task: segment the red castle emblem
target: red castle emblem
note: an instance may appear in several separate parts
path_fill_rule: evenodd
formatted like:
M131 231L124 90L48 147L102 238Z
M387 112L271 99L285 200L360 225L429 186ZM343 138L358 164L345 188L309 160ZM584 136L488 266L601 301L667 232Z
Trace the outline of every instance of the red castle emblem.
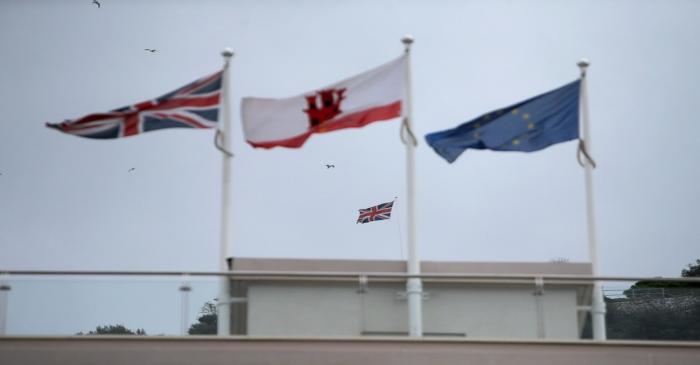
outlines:
M318 91L315 95L306 96L308 107L303 111L308 115L310 127L315 127L320 125L326 121L331 119L341 113L340 104L345 98L344 93L347 89L344 88L340 89L327 89ZM320 106L318 103L320 98Z

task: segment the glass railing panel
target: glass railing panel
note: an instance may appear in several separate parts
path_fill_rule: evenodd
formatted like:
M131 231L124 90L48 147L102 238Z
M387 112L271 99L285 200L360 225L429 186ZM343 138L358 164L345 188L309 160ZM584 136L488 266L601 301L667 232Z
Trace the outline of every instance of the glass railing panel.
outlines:
M214 276L196 276L194 277L186 277L180 278L178 289L180 298L180 318L179 322L181 335L217 335L218 290L219 290L220 277Z
M446 336L485 339L533 339L542 338L575 339L579 337L577 317L576 294L574 289L567 287L547 287L545 291L536 287L533 281L511 282L484 281L464 282L432 282L428 281L423 284L425 296L423 303L423 327L425 336Z
M683 284L655 283L647 282L633 287L613 289L609 288L605 291L606 297L606 321L608 340L661 340L684 341L700 341L700 287Z
M238 274L229 281L230 297L227 305L220 305L218 299L222 277L214 275L181 274L163 275L81 275L58 274L0 274L0 335L48 335L53 336L111 334L157 335L215 335L222 309L230 313L230 335L242 336L311 337L408 336L409 322L405 277L364 274L332 277L310 274ZM423 281L422 324L424 337L447 337L477 339L502 339L587 340L593 337L591 314L594 285L591 277L512 277L456 275L452 277L426 277ZM608 340L649 340L700 341L700 286L698 282L686 282L613 278L601 283L607 309L605 320Z
M178 277L147 277L125 276L106 277L58 276L36 276L18 277L5 278L4 302L5 325L4 332L8 335L82 335L107 334L181 335L183 327L183 293L180 289L183 281ZM192 288L188 293L187 318L189 323L194 323L201 304L213 298L210 284L200 284L198 279L189 283ZM0 306L3 300L0 296Z
M408 333L408 310L407 301L405 293L406 290L405 283L400 281L384 282L370 282L358 291L359 317L360 317L359 330L359 334L363 336L406 336Z
M244 328L246 335L257 336L290 336L313 337L340 336L357 336L360 332L362 295L358 291L358 285L352 282L342 281L307 280L286 281L264 280L241 280L236 283L240 289L233 291L240 302L245 297L245 304L233 302L232 328L235 332ZM245 324L241 323L245 318Z

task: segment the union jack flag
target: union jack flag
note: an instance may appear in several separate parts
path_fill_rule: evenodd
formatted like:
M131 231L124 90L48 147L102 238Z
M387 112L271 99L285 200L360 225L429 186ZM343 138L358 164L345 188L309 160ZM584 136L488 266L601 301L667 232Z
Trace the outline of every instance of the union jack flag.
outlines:
M59 123L46 123L46 126L66 133L88 138L107 139L126 137L166 128L213 128L217 126L223 71L219 71L155 99L113 110L109 112L91 114L78 119L69 120Z
M390 218L393 205L394 201L390 202L384 203L369 208L363 209L359 209L359 215L358 219L356 223L367 223L380 220L385 220Z

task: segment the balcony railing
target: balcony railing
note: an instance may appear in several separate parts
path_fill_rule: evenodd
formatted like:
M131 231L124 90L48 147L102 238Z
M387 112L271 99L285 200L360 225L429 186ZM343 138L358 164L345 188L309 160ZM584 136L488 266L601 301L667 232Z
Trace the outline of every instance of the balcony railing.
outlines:
M423 313L424 336L502 339L543 339L585 341L591 338L590 303L594 282L601 281L607 306L606 323L608 340L661 340L700 341L700 278L661 278L610 276L552 275L426 274L416 276L400 273L236 271L230 272L32 271L0 270L0 335L58 336L127 333L155 335L215 334L217 314L219 282L225 277L230 280L231 336L343 337L404 336L407 331L407 315L404 290L406 278L421 277L424 290Z

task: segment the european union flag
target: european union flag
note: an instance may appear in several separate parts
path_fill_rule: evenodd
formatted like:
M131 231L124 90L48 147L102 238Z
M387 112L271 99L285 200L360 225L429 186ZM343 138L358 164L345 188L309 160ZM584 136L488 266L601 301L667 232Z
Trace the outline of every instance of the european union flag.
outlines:
M498 151L512 151L531 152L543 149L551 145L579 138L579 101L580 79L555 90L534 97L511 106L488 113L452 129L428 134L425 138L427 142L438 154L451 163L467 149L488 149Z

